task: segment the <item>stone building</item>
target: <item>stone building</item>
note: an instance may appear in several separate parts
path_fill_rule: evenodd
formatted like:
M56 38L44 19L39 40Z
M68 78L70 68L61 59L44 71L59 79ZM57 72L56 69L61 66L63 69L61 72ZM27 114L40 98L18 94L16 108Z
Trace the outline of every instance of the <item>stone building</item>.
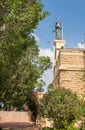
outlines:
M84 94L85 94L85 86L84 75L85 71L84 73L85 67L85 49L65 48L65 45L66 41L62 39L62 28L61 24L57 19L55 29L56 35L56 39L54 41L55 50L54 57L54 65L53 80L53 84L55 88L58 87L66 87L64 88L69 89L76 93L79 97L80 96Z

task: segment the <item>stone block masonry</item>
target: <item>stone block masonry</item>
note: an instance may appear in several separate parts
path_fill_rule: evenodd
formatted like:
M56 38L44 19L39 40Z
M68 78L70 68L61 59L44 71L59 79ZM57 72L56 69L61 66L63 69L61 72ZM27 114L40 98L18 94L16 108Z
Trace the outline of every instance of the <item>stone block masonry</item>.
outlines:
M77 94L79 96L83 95L84 93L85 95L85 83L83 77L83 76L85 72L85 49L61 49L59 53L59 55L56 61L56 63L54 69L54 75L53 73L54 77L53 81L54 87L55 87L59 86L64 87L71 90Z

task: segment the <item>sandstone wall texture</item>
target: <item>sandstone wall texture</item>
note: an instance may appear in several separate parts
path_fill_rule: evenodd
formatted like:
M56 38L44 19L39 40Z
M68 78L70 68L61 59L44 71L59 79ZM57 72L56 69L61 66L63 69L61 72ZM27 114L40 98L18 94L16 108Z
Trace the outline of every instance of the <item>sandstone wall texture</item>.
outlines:
M85 73L85 49L61 49L60 53L55 66L54 67L54 76L53 83L55 87L61 86L62 87L66 87L64 88L70 89L78 95L80 96L84 94L85 92L85 82L83 77Z
M0 123L5 123L3 122L7 123L5 122L11 122L9 123L14 122L26 122L24 123L29 122L30 122L30 118L31 116L30 112L26 112L12 111L0 111Z

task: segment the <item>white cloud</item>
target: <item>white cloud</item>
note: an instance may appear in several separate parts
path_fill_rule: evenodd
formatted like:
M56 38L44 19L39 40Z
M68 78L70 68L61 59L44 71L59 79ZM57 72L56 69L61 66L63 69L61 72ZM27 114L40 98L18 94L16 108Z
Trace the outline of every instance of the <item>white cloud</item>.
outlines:
M43 90L47 91L47 87L46 86L52 82L53 78L53 66L52 69L48 69L47 72L46 70L42 77L46 83L45 89ZM52 64L53 63L54 55L54 51L53 51L49 48L39 48L40 50L40 56L49 56L51 60ZM40 39L36 34L32 33L32 34L35 38L37 42L40 42Z
M40 40L40 38L34 33L32 33L32 36L34 36L36 41L39 42Z
M78 43L78 48L84 48L85 50L85 48L84 44L80 43Z
M43 56L49 56L51 60L51 62L53 62L54 54L52 50L48 48L45 49L41 48L40 49L40 55Z
M45 89L43 90L47 91L47 87L51 82L52 84L53 76L53 69L48 69L43 75L42 77L45 82L46 82L46 86L44 87Z
M46 85L50 84L52 82L53 78L53 67L52 69L48 69L43 75L43 78L46 83ZM53 51L51 49L47 48L43 49L44 48L40 48L40 55L43 56L49 56L51 60L52 64L53 63L54 55ZM47 87L45 85L45 91L47 91Z

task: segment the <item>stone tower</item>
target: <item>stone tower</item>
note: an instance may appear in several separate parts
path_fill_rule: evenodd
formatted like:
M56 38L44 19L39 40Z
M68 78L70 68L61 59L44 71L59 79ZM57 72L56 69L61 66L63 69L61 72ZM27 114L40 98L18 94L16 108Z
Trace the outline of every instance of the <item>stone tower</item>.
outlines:
M75 93L79 96L83 95L84 93L85 95L85 83L83 79L83 75L85 74L85 49L79 49L65 48L65 45L66 41L62 39L62 26L58 19L56 22L55 29L56 35L56 39L54 41L55 52L54 53L54 65L53 78L53 82L54 88L59 87L66 87L64 88L69 89Z
M62 35L62 26L59 20L57 20L55 25L56 39L54 40L55 52L54 56L55 54L54 59L54 65L56 65L57 60L59 53L62 47L63 49L64 47L66 42L67 41L63 40Z

